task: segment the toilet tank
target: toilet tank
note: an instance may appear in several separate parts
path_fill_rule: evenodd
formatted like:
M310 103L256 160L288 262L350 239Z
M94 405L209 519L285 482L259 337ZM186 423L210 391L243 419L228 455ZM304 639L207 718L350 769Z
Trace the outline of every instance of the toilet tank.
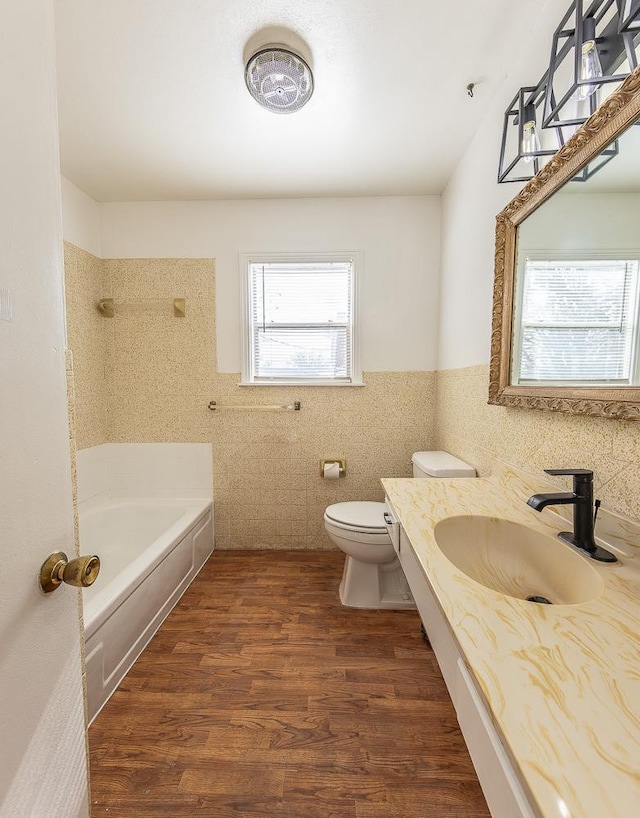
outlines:
M443 478L476 477L476 470L468 464L445 451L423 451L412 454L413 476L417 478Z

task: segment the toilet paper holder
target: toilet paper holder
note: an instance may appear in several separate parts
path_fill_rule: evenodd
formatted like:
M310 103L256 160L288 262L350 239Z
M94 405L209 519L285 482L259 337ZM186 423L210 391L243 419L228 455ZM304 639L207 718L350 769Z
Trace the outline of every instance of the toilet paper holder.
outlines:
M324 470L326 465L332 465L337 463L339 468L339 476L343 478L346 474L346 459L332 458L326 459L321 459L320 464L320 476L324 478Z

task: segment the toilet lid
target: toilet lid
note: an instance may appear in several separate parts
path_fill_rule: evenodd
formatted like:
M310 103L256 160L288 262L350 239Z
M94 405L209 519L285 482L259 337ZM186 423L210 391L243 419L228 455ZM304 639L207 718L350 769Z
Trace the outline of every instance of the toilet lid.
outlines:
M347 502L339 503L328 506L325 512L326 516L337 523L349 526L362 531L371 531L386 530L386 527L383 514L387 506L382 502L359 501L361 502Z

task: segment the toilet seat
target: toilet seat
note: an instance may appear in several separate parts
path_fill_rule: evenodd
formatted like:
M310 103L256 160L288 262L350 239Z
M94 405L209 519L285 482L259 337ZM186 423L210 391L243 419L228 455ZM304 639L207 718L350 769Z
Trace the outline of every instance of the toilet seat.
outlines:
M358 502L346 502L334 504L327 507L325 511L325 519L335 527L346 531L373 534L388 534L384 518L384 512L387 506L382 502L360 501Z
M393 546L387 530L380 530L364 531L344 525L341 525L330 519L325 514L324 521L325 528L329 534L339 539L357 544L372 546L383 546L385 549L389 545Z

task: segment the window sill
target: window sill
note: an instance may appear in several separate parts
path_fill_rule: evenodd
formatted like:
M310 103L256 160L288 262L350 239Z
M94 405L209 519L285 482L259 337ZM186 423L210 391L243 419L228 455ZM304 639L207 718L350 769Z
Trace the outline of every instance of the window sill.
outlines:
M254 382L246 382L242 381L237 384L240 387L333 387L345 388L354 387L365 387L364 381L347 382L323 381L297 381L293 380L287 381L282 381Z

